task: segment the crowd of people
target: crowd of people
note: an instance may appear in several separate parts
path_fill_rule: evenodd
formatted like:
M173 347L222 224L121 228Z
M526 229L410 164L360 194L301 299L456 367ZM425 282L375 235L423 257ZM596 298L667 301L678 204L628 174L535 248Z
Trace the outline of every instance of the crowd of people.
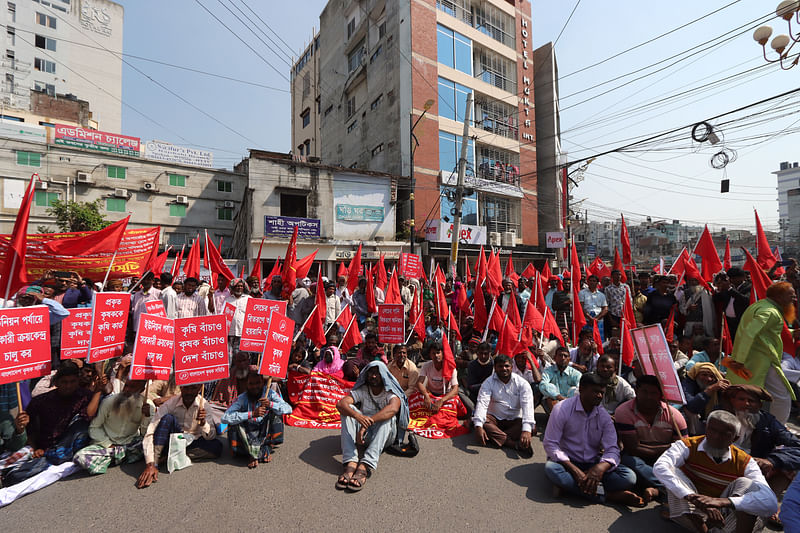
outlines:
M287 313L300 330L315 308L317 291L324 291L325 345L316 345L302 333L293 341L289 373L321 372L353 383L336 407L341 417L342 474L335 481L337 490L362 491L384 450L401 449L415 437L409 432L409 396L420 393L426 409L434 414L448 402L462 403L468 416L461 423L471 428L479 445L514 449L524 460L534 455L532 439L540 433L545 453L545 473L556 497L574 497L638 507L660 500L663 516L694 530L753 531L760 522L800 524L799 484L789 487L781 515L778 502L800 468L800 441L785 425L797 411L796 392L800 374L795 339L781 334L798 326L795 311L800 282L796 262L774 277L765 297L752 305L749 274L737 266L716 274L710 286L696 278L614 271L608 277L573 280L566 272L540 281L541 274L505 277L494 295L470 279L447 277L442 281L396 278L406 317L406 342L384 346L378 335L375 305L385 302L387 290L372 273L360 277L354 291L346 276L298 279L292 291L284 290L282 277L235 279L216 278L214 285L191 277L175 281L169 273L134 280L125 355L93 366L78 359L60 360L60 323L71 308L91 305L94 290L126 291L119 280L100 287L74 273L50 273L40 281L22 288L8 306L46 305L50 312L53 373L38 380L21 383L22 405L17 404L16 385L0 385L0 478L2 490L23 486L14 497L44 486L30 481L58 466L63 475L79 469L102 475L112 465L144 461L136 485L142 489L157 481L162 464L171 472L191 461L219 458L225 450L221 437L226 434L230 451L251 469L269 461L284 439L283 416L292 412L284 380L270 383L254 367L259 354L239 350L248 298L287 300ZM174 374L167 380L136 381L129 374L136 329L149 301L162 301L168 319L221 313L228 303L235 308L229 330L230 377L216 382L176 387ZM621 322L629 300L638 326L660 324L668 334L674 369L684 389L685 405L666 403L660 379L622 361ZM505 316L521 316L541 298L561 330L545 336L535 330L530 340L505 353L494 323L476 327L476 308L501 309ZM575 283L587 327L573 333L573 293L569 284ZM337 319L349 309L362 342L342 343L349 329ZM725 352L729 333L734 353Z

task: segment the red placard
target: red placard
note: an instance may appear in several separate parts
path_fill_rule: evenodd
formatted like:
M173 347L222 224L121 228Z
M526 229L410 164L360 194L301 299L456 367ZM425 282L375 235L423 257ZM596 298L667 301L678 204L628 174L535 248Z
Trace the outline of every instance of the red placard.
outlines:
M397 344L403 344L405 340L405 313L403 304L380 304L378 307L378 335L380 343Z
M269 325L260 364L259 373L266 376L271 376L280 379L284 379L286 375L290 356L295 324L295 322L279 312L272 312L269 321Z
M167 317L163 302L160 300L155 300L151 301L145 302L146 314L153 315L161 317Z
M131 379L136 380L156 379L161 380L168 380L172 369L172 362L175 343L175 333L174 320L157 315L143 314L140 318L134 349L130 372Z
M0 372L0 385L43 376L49 374L51 366L49 310L47 306L36 306L0 309Z
M262 353L264 349L264 345L269 324L269 317L273 311L284 316L286 312L287 302L283 301L249 298L246 306L239 351L246 351Z
M61 359L86 358L88 354L91 335L92 308L76 308L69 309L70 315L61 322Z
M422 277L422 270L421 259L417 254L404 253L400 253L400 274L408 278L418 279Z
M665 402L685 404L686 402L683 390L674 367L671 353L661 325L657 324L631 330L636 353L645 374L650 375L655 375L661 383Z
M91 335L87 363L95 363L123 355L128 316L130 309L130 293L124 292L105 292L95 294L95 299L92 316Z
M227 328L224 315L211 315L206 316L175 319L175 362L176 384L180 386L206 382L226 378L229 374L229 367L227 341Z
M236 310L236 306L235 306L229 302L226 302L222 313L226 318L226 322L229 329L235 314Z

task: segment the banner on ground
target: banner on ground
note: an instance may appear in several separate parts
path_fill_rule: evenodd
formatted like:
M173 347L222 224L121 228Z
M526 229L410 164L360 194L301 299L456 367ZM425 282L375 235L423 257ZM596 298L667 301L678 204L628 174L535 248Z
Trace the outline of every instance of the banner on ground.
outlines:
M661 325L656 324L631 330L636 354L645 374L656 376L661 384L665 401L672 403L686 404L686 400L683 389L674 367L671 352Z
M263 299L249 298L247 301L239 349L242 351L257 352L259 353L263 352L266 339L266 335L269 325L269 318L272 312L274 311L282 315L286 314L287 301L280 301Z
M419 255L408 253L400 253L400 274L407 278L419 279L423 276L422 269L421 259Z
M340 416L336 408L337 402L347 394L354 384L331 375L319 372L313 372L309 374L303 374L295 372L289 372L287 385L288 389L289 401L293 407L293 412L285 417L285 423L291 426L306 428L341 428Z
M52 254L45 248L44 243L52 240L89 236L94 232L79 232L40 234L27 234L26 265L28 282L43 278L48 270L63 271L76 271L81 277L96 281L102 281L111 264L109 279L123 279L131 277L140 277L145 271L154 246L159 241L160 227L153 228L126 229L120 242L116 257L111 265L113 253L101 253L90 255L61 256ZM0 256L5 256L11 236L3 233L0 237Z
M140 318L134 348L130 371L130 379L137 380L168 380L172 369L172 362L175 345L175 329L173 320L159 315L143 314Z
M378 307L378 333L379 341L384 344L404 344L405 340L405 313L403 304L380 304Z
M123 355L130 305L131 293L123 292L103 292L96 293L92 316L91 333L87 363L95 363Z
M462 424L458 419L466 416L468 412L458 396L446 401L437 413L433 413L424 407L424 397L418 392L414 392L409 399L410 419L408 430L425 438L436 439L453 438L470 432L469 427ZM439 400L436 396L431 395L433 401Z
M286 376L291 351L294 332L295 322L284 315L274 311L271 314L259 371L261 375L274 377L283 380Z
M229 377L229 368L227 338L227 326L223 315L204 316L175 319L175 366L176 382L177 386L203 383Z
M61 350L60 356L62 360L76 358L87 358L91 336L92 315L93 311L92 308L76 308L69 309L70 315L61 322Z
M42 305L37 306L0 309L0 368L0 384L10 383L43 376L49 374L51 365L50 348L50 338L49 307Z
M151 301L145 302L146 314L153 315L161 317L166 317L166 313L164 305L161 300L155 300Z

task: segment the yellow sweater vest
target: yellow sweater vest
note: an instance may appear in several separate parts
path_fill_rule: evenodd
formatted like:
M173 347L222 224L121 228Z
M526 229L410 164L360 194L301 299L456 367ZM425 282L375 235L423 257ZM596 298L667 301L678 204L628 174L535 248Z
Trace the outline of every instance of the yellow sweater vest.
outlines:
M682 439L684 443L689 449L689 456L681 469L694 484L699 494L715 497L719 497L728 485L736 479L744 476L746 466L751 458L748 454L734 446L730 446L731 458L723 463L717 464L704 452L697 449L706 436L697 436Z

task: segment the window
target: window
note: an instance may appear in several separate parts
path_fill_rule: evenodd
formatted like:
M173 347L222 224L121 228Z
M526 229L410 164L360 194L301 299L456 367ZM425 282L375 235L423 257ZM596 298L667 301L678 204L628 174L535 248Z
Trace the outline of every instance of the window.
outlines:
M35 46L38 48L45 49L53 51L56 51L56 43L55 39L54 39L39 35L35 35Z
M384 150L384 144L382 143L373 148L372 151L372 155L373 157Z
M357 126L358 122L359 121L355 120L347 127L347 132L348 134L352 132Z
M222 207L224 208L217 208L217 220L224 220L229 221L233 219L233 208Z
M365 52L364 48L365 42L363 38L348 56L348 73L354 72L361 64Z
M177 187L186 187L186 180L187 176L183 175L175 174L168 174L169 178L169 185Z
M476 172L477 176L483 179L492 180L519 186L519 154L501 149L483 145L478 145L478 167Z
M305 146L304 144L300 144L298 147L298 153L300 156L304 155Z
M49 84L44 82L38 81L34 81L34 90L36 91L45 93L51 96L55 96L55 88L54 84Z
M182 204L170 204L169 208L169 217L186 217L186 205Z
M324 116L326 116L332 111L333 107L331 104L325 111L323 115Z
M106 198L106 210L110 212L126 212L126 199L122 198Z
M107 177L117 179L126 179L126 167L111 166L107 166Z
M446 181L450 176L452 172L455 177L457 171L457 165L460 157L461 143L461 136L439 131L439 154L440 168L443 172L443 180ZM467 155L467 162L468 168L474 168L474 142L470 139L468 144Z
M38 24L49 28L56 29L56 18L42 13L37 12L35 16L36 16L36 21Z
M355 112L356 108L355 103L355 96L351 96L347 101L346 106L346 114L347 118L348 118L352 117Z
M440 218L444 221L451 223L454 221L456 212L455 208L456 190L454 187L441 186ZM463 197L461 224L478 225L478 204L477 193L474 192L470 195Z
M11 22L16 22L16 4L10 2L6 5L8 6L8 10L9 18Z
M307 216L307 196L304 194L299 194L283 193L280 193L280 212L281 216L297 217L304 218Z
M228 181L218 180L217 183L217 191L220 192L225 192L229 193L232 192L232 182Z
M372 55L370 59L371 64L381 53L382 51L382 45L379 45L375 51Z
M41 155L40 153L21 151L17 151L17 164L22 166L41 167Z
M306 139L305 142L304 142L306 155L310 155L310 139Z
M518 139L518 109L501 101L491 99L484 97L480 97L475 99L475 105L474 114L475 126L484 130L513 139Z
M438 111L440 116L461 122L464 122L467 96L471 92L471 89L443 78L439 78L438 83L438 88L439 102Z
M41 71L49 73L55 73L56 69L56 66L54 62L39 58L34 58L34 70Z
M382 22L379 26L378 29L379 39L384 37L384 36L386 32L386 22Z
M55 201L59 199L59 195L55 192L51 193L44 191L36 191L34 195L34 202L36 206L45 207L50 207Z
M9 45L14 46L15 44L15 29L11 27L7 27L7 40Z
M458 70L467 74L472 75L472 47L471 40L457 32L456 32L438 24L437 29L437 59L439 63Z
M310 76L308 72L304 74L303 81L303 90L302 94L303 98L307 97L310 93Z
M304 128L309 125L310 121L310 108L306 108L301 114L300 116L302 120L302 127Z
M351 37L355 30L355 17L354 17L348 22L347 27L347 36L348 40Z
M520 200L518 199L488 195L484 195L481 203L482 225L486 226L488 232L502 232L512 231L516 232L517 236L520 236Z
M376 109L381 105L383 97L383 94L380 94L371 104L371 110L375 110Z
M475 70L479 73L475 76L480 77L483 81L501 89L512 93L516 93L516 63L510 61L504 57L490 50L482 49L475 57Z

